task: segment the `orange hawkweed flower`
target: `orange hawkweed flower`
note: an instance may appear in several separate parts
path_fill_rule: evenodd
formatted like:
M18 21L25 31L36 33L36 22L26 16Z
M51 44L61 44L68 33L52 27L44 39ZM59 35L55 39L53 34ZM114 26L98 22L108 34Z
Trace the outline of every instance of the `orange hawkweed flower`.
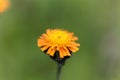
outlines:
M10 5L8 0L0 0L0 13L3 13L9 6Z
M48 29L47 28L46 33L44 33L38 38L37 42L38 48L39 46L41 50L45 52L51 57L55 59L53 60L57 60L58 63L58 59L60 60L64 60L66 58L71 56L71 53L73 53L79 50L78 46L80 46L80 44L75 42L75 41L79 39L75 36L74 35L74 34L65 30L59 29Z

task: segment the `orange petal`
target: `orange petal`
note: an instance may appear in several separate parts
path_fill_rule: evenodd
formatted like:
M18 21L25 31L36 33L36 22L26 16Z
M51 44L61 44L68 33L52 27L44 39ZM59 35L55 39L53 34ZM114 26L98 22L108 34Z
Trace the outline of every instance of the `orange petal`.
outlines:
M43 47L42 46L41 50L44 51L48 49L49 47L49 45L47 45Z
M59 52L60 58L64 58L66 56L70 56L71 55L68 49L64 46L63 46L59 48Z
M61 49L65 57L66 56L71 56L71 55L68 49L64 46L62 46Z
M54 54L56 50L54 46L53 46L49 48L47 52L47 54L51 55L49 56L54 56Z
M68 49L64 46L65 51L67 55L67 56L71 56L71 55Z
M49 43L42 39L38 39L37 43L38 47L45 46L45 45L49 45Z
M68 47L70 51L75 52L79 50L79 48L75 47Z
M78 43L72 42L67 46L76 46L74 47L79 46L81 45Z
M46 30L47 35L49 35L51 32L51 30L49 29Z
M59 53L60 58L64 58L64 54L62 50L60 50Z
M46 34L42 34L41 39L43 39L47 40L49 36Z
M78 38L76 37L72 37L73 42L74 41L78 40Z

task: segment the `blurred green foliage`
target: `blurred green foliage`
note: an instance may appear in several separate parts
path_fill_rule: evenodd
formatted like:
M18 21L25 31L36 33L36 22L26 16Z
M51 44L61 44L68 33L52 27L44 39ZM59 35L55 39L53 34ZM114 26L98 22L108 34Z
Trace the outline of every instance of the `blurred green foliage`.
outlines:
M75 33L75 35L79 37L79 41L81 45L80 50L76 53L69 59L67 60L66 64L63 69L61 77L61 80L119 80L120 78L120 73L119 69L112 74L110 70L105 70L109 68L109 66L104 66L105 58L104 60L100 55L98 50L99 48L98 46L104 35L111 31L115 31L115 35L119 35L120 33L120 22L119 24L120 18L120 1L118 0L63 0L10 0L11 4L10 8L7 11L0 15L0 80L55 80L56 72L56 63L53 61L41 51L40 50L37 46L37 39L46 29L51 28L59 28L66 29L70 31ZM102 64L103 66L105 67L101 68ZM111 68L115 71L116 69ZM118 76L113 76L116 75Z

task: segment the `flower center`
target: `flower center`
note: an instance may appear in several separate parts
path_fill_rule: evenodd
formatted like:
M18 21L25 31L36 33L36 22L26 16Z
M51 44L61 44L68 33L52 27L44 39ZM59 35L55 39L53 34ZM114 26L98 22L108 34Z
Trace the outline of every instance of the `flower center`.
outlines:
M63 31L59 31L61 30L57 31L53 31L51 35L50 34L50 39L53 44L57 44L60 45L65 44L69 41L69 37L67 32Z

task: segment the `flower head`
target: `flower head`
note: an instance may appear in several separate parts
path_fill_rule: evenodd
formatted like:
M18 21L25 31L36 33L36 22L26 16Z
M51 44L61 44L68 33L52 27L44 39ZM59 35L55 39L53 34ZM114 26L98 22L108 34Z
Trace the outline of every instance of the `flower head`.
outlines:
M3 13L9 6L9 1L7 0L0 0L0 13Z
M74 35L74 34L65 30L59 29L47 29L45 34L44 32L38 39L37 44L39 48L40 46L40 49L50 56L55 59L56 57L60 59L58 60L63 60L67 57L70 57L72 53L73 53L79 50L78 46L79 46L81 45L75 42L75 41L79 39L75 36Z

